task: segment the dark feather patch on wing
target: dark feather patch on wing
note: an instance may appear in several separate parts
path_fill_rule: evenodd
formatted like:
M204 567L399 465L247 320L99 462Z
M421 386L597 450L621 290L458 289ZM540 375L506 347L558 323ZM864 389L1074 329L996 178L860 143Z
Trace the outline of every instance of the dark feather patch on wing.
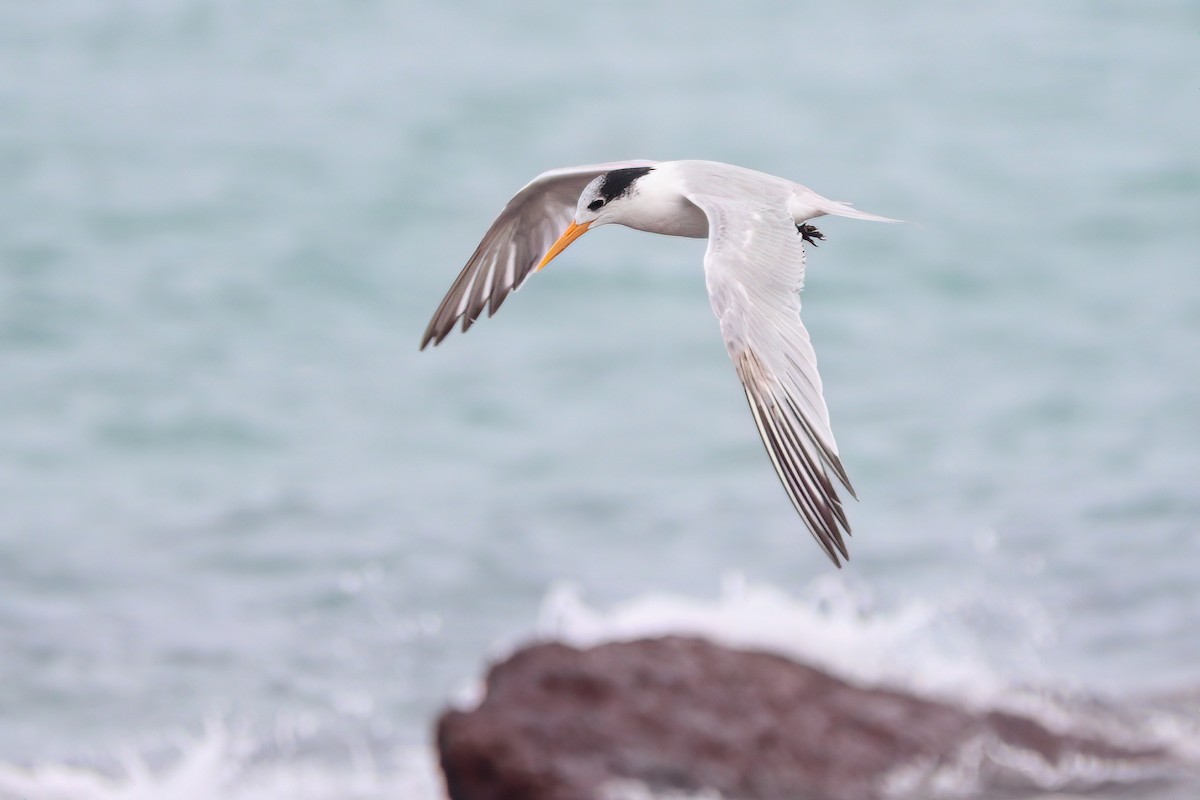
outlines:
M849 556L842 534L850 535L850 528L843 507L826 470L827 465L849 487L837 456L816 439L811 428L785 389L774 382L756 356L745 350L734 362L753 416L770 459L791 502L819 544L836 566L841 567L839 556L848 560Z

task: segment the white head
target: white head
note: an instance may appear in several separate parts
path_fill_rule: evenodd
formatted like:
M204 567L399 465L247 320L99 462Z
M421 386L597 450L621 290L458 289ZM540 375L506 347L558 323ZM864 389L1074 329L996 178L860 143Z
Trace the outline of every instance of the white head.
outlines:
M638 180L652 171L654 167L633 167L613 170L597 177L586 186L580 196L575 215L575 222L579 224L600 225L612 221L613 208L619 209L622 201L637 194L639 190Z
M620 221L621 209L625 200L637 194L639 190L637 180L652 171L654 167L633 167L613 170L596 177L584 189L579 198L573 222L551 247L537 268L542 268L591 227Z

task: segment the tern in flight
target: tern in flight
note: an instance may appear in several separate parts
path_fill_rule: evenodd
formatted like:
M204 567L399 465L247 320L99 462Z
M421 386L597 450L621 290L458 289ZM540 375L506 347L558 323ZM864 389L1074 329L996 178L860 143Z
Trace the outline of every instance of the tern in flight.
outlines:
M683 161L627 161L554 169L539 175L516 194L497 217L435 311L420 345L439 344L459 322L466 332L486 308L491 317L509 295L589 229L612 223L657 234L708 239L704 269L710 301L766 450L790 500L825 553L840 567L839 557L849 558L842 534L851 531L833 480L855 495L838 455L810 337L800 318L800 292L805 276L805 244L825 238L807 221L827 214L883 222L896 222L825 198L804 186L776 176L718 162L687 160Z

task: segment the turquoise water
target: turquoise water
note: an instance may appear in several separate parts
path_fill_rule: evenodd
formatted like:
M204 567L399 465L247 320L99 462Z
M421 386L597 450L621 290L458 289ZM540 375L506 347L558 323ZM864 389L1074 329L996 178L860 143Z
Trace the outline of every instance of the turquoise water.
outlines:
M551 587L571 581L599 610L658 594L703 601L733 573L796 598L848 597L866 641L880 625L892 633L875 657L907 665L888 679L975 696L980 682L1129 701L1194 689L1200 677L1200 49L1200 13L1192 2L1011 4L701 4L247 3L164 0L9 4L0 9L0 762L0 797L432 797L426 747L431 716L510 644L533 633ZM423 325L496 211L517 187L546 167L627 158L715 158L783 175L908 226L830 220L810 261L805 306L842 455L857 489L850 566L836 576L789 506L762 452L703 292L700 243L605 228L581 241L471 334L418 354ZM1200 743L1189 717L1176 744Z

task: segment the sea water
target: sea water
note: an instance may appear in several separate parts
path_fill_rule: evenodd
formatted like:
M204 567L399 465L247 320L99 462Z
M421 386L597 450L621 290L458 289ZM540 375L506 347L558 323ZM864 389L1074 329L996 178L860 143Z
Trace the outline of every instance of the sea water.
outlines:
M1196 757L1200 658L1200 13L1193 2L917 3L482 3L67 0L0 7L0 798L438 798L429 731L440 708L470 695L487 662L536 634L583 642L680 629L800 655L854 680L898 685L975 706L1017 706L1075 728L1071 698L1095 699L1138 717L1133 735ZM418 354L424 324L496 212L516 189L545 168L623 158L715 158L779 174L907 225L820 220L827 241L810 253L803 315L816 347L838 444L861 501L850 505L852 561L837 573L810 540L764 456L704 295L702 243L606 228L581 239L489 321ZM1071 776L1039 774L1046 792L1069 788ZM948 790L971 796L970 775Z

